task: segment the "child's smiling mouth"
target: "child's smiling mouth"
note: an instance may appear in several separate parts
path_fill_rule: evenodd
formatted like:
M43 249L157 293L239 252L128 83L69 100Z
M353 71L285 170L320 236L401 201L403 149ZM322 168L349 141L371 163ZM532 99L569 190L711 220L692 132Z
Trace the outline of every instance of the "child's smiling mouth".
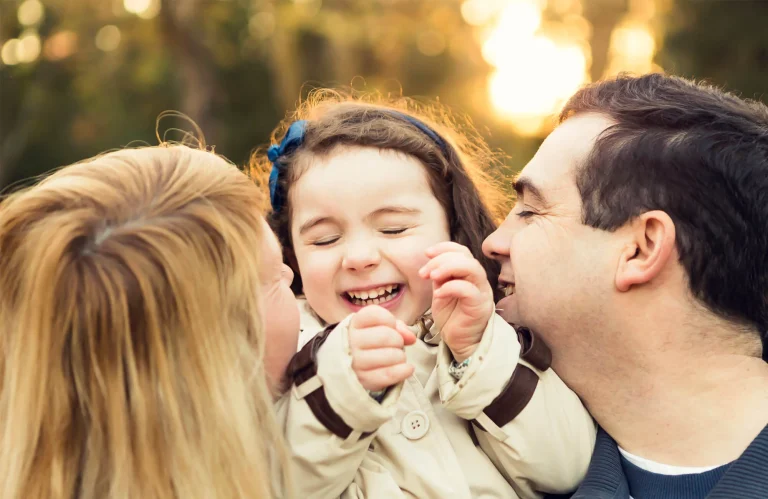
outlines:
M350 290L342 293L342 297L348 302L356 306L361 307L372 305L381 305L392 301L398 297L404 288L401 284L389 284L363 290Z

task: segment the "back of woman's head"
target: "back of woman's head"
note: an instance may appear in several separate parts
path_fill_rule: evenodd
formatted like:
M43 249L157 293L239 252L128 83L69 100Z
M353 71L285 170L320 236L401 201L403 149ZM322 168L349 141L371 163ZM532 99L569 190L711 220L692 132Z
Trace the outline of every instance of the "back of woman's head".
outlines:
M262 362L264 338L260 307L257 252L263 233L258 187L234 167L212 153L176 146L118 151L64 168L34 187L11 195L0 204L0 493L4 499L61 498L236 498L271 497L285 481L276 469L283 457Z
M312 164L313 158L332 154L339 147L357 146L393 150L416 158L425 168L430 188L444 210L449 224L451 239L468 247L485 269L495 291L500 269L498 263L485 257L482 252L482 242L496 227L496 220L504 217L507 211L503 193L491 176L491 169L500 167L499 156L491 151L480 135L468 123L461 123L443 106L437 103L425 105L404 97L392 98L379 95L354 95L333 89L317 89L284 121L273 132L271 141L285 144L284 138L292 123L299 119L304 121L299 145L277 158L280 174L274 183L282 203L270 216L270 222L281 241L289 264L297 274L293 290L300 294L302 282L297 263L293 261L290 224L291 214L291 187ZM272 163L262 150L257 150L251 158L251 174L262 175L270 170Z

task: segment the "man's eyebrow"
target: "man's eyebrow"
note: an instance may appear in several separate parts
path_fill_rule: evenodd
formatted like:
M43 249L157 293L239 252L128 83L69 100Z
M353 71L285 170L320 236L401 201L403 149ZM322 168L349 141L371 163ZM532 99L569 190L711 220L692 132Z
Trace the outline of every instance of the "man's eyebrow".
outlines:
M317 216L319 217L314 217L308 220L301 225L299 229L299 235L303 235L307 231L316 226L324 223L331 222L333 219L327 216Z
M543 205L547 205L546 199L539 188L534 184L530 178L522 176L523 177L517 177L513 182L513 187L518 196L521 197L529 196L534 198L534 200Z

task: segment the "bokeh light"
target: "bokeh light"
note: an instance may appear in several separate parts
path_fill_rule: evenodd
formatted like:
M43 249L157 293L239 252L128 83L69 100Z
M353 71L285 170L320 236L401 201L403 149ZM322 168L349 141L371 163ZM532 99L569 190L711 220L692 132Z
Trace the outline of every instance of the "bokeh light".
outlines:
M0 57L5 65L11 66L20 63L17 54L18 52L19 40L15 38L6 41L3 45L2 50L0 50Z
M19 63L31 63L39 58L41 51L41 40L37 32L33 30L26 30L19 38L19 43L16 49L16 55Z
M555 39L541 30L544 9L542 4L534 0L511 0L506 4L482 46L483 57L494 69L488 81L488 89L490 100L496 112L520 135L540 135L551 116L556 113L560 107L588 78L588 59L583 46L578 40L570 41L562 36ZM581 38L577 32L569 38ZM583 23L580 29L584 32Z
M446 45L445 37L440 32L434 31L427 31L419 35L417 39L417 47L421 53L427 56L437 56L444 52Z
M550 130L559 111L567 99L583 85L591 81L591 76L611 76L621 72L643 73L660 69L653 62L658 48L652 25L658 10L655 4L660 0L629 0L623 15L610 32L603 34L604 39L599 68L593 68L593 27L585 16L582 0L465 0L461 6L461 13L467 23L473 26L481 42L482 57L491 67L487 83L487 96L495 114L518 134L526 136L542 136Z
M44 7L40 0L26 0L18 6L17 17L20 24L24 26L30 26L39 24L43 20L44 14Z
M248 26L250 35L255 38L261 40L269 38L274 33L276 25L275 16L272 12L267 11L263 11L255 14L250 18Z
M505 0L466 0L461 6L461 15L468 24L476 26L482 26L491 20L506 3Z
M577 46L557 45L550 39L542 36L536 36L527 46L527 50L517 52L515 57L506 58L489 79L489 89L491 101L498 112L509 120L513 128L521 135L538 135L550 116L557 113L564 102L584 83L586 76L586 59L581 49Z
M35 62L40 55L42 46L40 37L36 30L28 29L23 32L18 38L7 40L0 51L0 58L4 64L10 66L18 64Z
M648 28L640 24L634 25L618 26L612 33L609 52L610 56L610 63L606 71L607 75L615 74L621 71L628 71L636 73L642 73L651 72L653 65L653 58L655 54L656 44L653 36Z
M126 11L144 19L151 19L158 15L161 7L160 0L123 0L123 5Z
M105 52L109 52L118 48L121 40L121 34L119 28L113 25L108 25L101 28L98 32L95 38L95 44L97 48Z
M510 154L504 168L511 173L521 167L553 126L565 100L583 84L621 72L644 73L668 69L763 99L768 79L761 72L768 36L759 21L763 3L693 2L689 0L380 0L369 2L340 2L329 0L219 0L176 2L165 0L5 0L0 18L0 70L14 82L3 88L7 102L30 102L30 106L7 106L8 130L33 130L13 145L17 154L0 166L0 187L40 173L43 169L136 139L153 141L156 113L173 108L189 115L205 132L206 138L238 163L246 159L254 147L265 141L275 124L316 86L342 87L363 95L413 96L420 103L438 101L469 122L494 148ZM740 47L739 57L727 57L729 44ZM56 135L60 127L74 132ZM115 102L115 88L122 94Z
M77 49L78 37L75 32L68 30L64 30L56 33L46 39L43 49L43 53L47 60L58 61L66 58L75 53Z

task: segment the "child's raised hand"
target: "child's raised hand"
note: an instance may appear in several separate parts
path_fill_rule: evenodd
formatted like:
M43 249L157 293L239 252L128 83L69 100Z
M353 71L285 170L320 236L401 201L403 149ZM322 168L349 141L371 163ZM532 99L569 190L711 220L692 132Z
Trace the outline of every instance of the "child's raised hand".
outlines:
M367 390L373 392L379 391L402 382L413 374L414 367L407 363L404 346L413 344L416 340L415 336L402 321L396 319L388 310L375 305L371 305L362 309L352 317L349 330L349 338L352 360L352 367L363 387Z
M419 272L420 277L433 280L432 316L443 340L450 349L456 361L461 362L472 355L480 341L489 320L495 309L493 294L484 269L465 246L452 242L444 242L427 249L426 253L430 260Z

